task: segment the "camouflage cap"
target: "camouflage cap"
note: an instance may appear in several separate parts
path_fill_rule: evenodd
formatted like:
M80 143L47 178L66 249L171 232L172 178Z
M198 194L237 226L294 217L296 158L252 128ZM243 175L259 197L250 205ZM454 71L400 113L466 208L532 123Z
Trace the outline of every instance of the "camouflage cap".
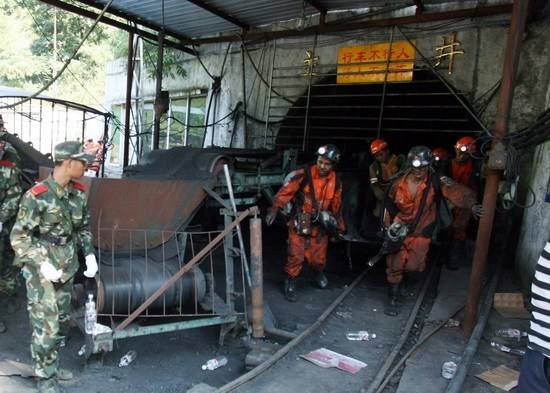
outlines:
M73 159L82 161L87 163L91 163L94 161L95 157L84 152L84 148L81 142L75 141L68 141L57 144L54 149L54 161L57 162L63 161L67 159Z

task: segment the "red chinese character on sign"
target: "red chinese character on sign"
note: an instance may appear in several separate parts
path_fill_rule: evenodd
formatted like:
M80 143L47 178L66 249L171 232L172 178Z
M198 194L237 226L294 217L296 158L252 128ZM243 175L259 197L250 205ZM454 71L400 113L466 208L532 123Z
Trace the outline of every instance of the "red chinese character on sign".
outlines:
M353 53L351 52L344 52L342 56L342 60L341 62L345 64L347 63L351 63L353 58Z
M369 55L368 60L375 60L383 58L379 55L380 50L371 50L370 53L370 57Z
M410 55L406 53L405 48L401 48L401 50L399 54L397 55L397 59L404 58L408 58L412 57Z
M365 51L361 51L357 53L354 60L356 62L363 62L368 59L365 57L366 53Z
M392 51L390 51L386 49L385 51L384 49L384 59L388 59L388 55L389 53L390 55L389 59L390 58L391 60L394 56L395 51L392 49L390 50Z

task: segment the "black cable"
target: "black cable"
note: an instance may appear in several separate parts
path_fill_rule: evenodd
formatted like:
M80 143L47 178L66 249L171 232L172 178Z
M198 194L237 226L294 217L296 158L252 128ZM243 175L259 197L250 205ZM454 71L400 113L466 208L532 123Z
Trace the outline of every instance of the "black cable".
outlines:
M259 77L260 79L266 86L272 92L283 99L284 100L293 105L296 102L289 99L285 96L278 92L271 86L267 82L264 78L261 73L258 69L251 56L248 51L248 50L244 41L241 36L241 40L244 51L246 54L253 68Z

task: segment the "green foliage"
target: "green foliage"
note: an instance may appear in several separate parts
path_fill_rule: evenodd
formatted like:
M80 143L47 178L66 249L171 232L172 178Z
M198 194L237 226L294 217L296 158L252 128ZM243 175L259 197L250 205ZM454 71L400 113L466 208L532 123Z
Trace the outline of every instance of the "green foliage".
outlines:
M47 84L73 54L93 23L92 20L58 9L37 0L0 0L0 35L3 39L4 44L0 46L0 84L36 91ZM56 97L95 106L103 101L105 80L105 66L111 60L122 57L126 58L128 33L99 23L70 64L68 68L46 93ZM172 77L186 77L186 72L182 65L183 52L165 47L164 56L164 75ZM144 41L144 63L149 77L155 78L157 51L156 43Z

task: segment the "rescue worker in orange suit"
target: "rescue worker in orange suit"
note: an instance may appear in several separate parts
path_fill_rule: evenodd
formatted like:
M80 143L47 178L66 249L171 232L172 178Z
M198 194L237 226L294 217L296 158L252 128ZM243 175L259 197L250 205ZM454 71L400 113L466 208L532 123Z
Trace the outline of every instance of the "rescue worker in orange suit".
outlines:
M387 231L387 236L398 239L396 252L390 254L386 256L387 278L390 285L390 299L384 313L393 317L399 313L400 284L405 272L421 272L425 269L427 256L434 230L436 226L438 198L445 198L455 206L471 210L476 216L480 216L483 212L482 206L476 204L476 199L473 191L447 177L438 177L432 169L433 157L431 150L424 146L415 146L409 152L407 158L407 171L392 183L385 205L384 220Z
M370 145L370 152L374 159L369 168L370 186L373 192L377 202L372 213L376 217L380 217L380 215L382 204L388 184L388 180L399 171L402 163L400 158L394 154L390 153L387 141L380 139L374 139Z
M481 161L477 160L472 157L476 150L475 140L472 137L466 136L459 139L454 146L455 152L455 156L451 162L451 178L456 182L466 186L474 191L476 198L480 187ZM460 260L463 259L466 253L465 247L466 231L472 215L471 210L454 207L453 212L452 236L453 242L450 252L450 256L447 261L447 268L451 270L457 270Z
M266 217L266 225L271 225L279 211L289 203L294 204L288 221L288 252L285 270L287 277L285 281L284 293L287 300L293 302L297 301L296 286L297 278L302 270L305 260L316 273L315 280L318 287L322 289L327 288L328 280L324 273L329 236L344 233L345 227L340 211L342 195L342 186L333 168L340 161L340 153L337 147L329 144L318 148L316 164L295 170L288 175L285 182L274 198L273 204Z

